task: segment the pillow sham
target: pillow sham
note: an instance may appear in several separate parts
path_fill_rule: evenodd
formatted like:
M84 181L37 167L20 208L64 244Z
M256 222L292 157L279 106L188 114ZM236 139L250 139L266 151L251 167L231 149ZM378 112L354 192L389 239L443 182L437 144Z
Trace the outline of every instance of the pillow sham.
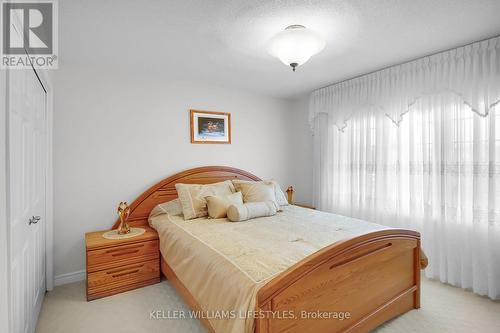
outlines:
M232 205L228 208L227 212L227 216L230 221L234 222L238 222L243 221L254 218L259 217L274 216L277 212L277 208L274 202L270 201L264 202L250 202L238 205Z
M232 180L234 186L236 191L239 191L240 184L247 183L259 183L268 184L272 185L275 193L276 201L277 202L279 206L284 206L288 205L288 201L286 196L283 191L282 191L280 186L279 183L273 180L256 181L236 180Z
M207 204L208 210L208 214L210 218L223 218L227 216L227 211L230 205L238 205L243 204L243 198L241 192L237 192L229 195L219 196L209 196L205 197Z
M150 213L148 219L149 224L151 224L151 219L158 216L166 214L171 216L182 215L182 207L180 203L180 200L178 198L164 203L159 204L153 208L153 209Z
M275 204L277 209L279 209L279 206L276 200L275 192L273 184L268 184L261 182L246 182L237 184L238 190L242 192L243 198L243 203L252 202L264 202L269 201Z
M208 212L207 205L206 196L210 196L229 195L235 192L234 186L230 180L211 184L188 184L178 183L175 185L179 199L181 204L184 217L185 220L193 219L199 217L207 216Z

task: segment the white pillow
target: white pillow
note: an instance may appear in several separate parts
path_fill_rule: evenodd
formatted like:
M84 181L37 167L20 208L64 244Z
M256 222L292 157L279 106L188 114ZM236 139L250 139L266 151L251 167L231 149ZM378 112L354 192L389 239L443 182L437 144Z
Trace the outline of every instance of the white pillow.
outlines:
M264 202L268 201L273 202L279 211L279 205L276 200L275 191L273 185L269 183L267 184L263 182L245 182L243 183L238 183L237 187L242 194L244 203L253 202Z
M288 201L286 196L277 182L273 180L253 181L239 180L232 180L233 183L236 191L240 191L241 184L261 183L265 184L272 185L274 190L275 196L276 201L279 206L284 206L288 205Z
M227 212L227 216L229 220L235 222L244 221L253 218L259 217L272 216L277 213L277 208L274 202L270 201L264 202L250 202L238 205L232 205L228 208Z
M207 204L208 210L208 214L210 218L223 218L227 216L227 211L230 205L234 205L243 204L242 192L237 192L229 195L219 196L209 196L205 197Z
M182 214L182 207L179 199L175 199L173 200L159 204L156 206L154 208L150 213L148 219L149 224L151 225L152 219L153 218L165 214L173 216L181 216Z

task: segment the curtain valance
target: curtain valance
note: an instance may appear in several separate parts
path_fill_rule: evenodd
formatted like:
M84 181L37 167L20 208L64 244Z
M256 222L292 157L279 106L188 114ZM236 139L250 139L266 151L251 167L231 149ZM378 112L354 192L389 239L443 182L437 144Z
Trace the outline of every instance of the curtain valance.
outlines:
M382 114L390 118L398 126L403 115L411 110L418 100L425 96L444 94L450 94L455 95L474 112L485 117L493 107L500 103L500 36L490 39L460 47L372 73L313 91L310 99L309 120L311 127L314 127L316 117L322 113L326 113L339 130L343 131L349 120L355 113L368 109L372 112Z

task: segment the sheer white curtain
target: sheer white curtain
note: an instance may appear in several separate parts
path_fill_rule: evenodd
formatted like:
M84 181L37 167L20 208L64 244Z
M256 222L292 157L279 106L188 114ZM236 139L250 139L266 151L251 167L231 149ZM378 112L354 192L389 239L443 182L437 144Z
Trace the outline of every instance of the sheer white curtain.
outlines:
M435 56L440 60L430 67L434 60L429 58L387 70L392 74L386 77L379 72L356 80L365 80L368 90L359 89L359 82L343 83L343 89L338 87L316 92L311 97L311 119L314 131L315 159L314 181L315 205L321 209L368 220L390 226L415 229L421 232L423 248L429 258L426 275L495 299L500 298L500 109L498 101L500 94L500 44L496 38L468 46L470 52L455 50ZM466 75L454 76L457 80L474 79L475 85L464 82L449 82L433 86L439 76L455 67L448 62L450 53L454 54L455 61ZM384 78L397 82L419 82L419 90L405 90L404 96L397 95L394 88L384 91L381 87L392 87ZM427 64L419 79L411 78L407 71L398 71L403 66L417 68L422 64ZM429 88L423 93L426 77L430 79ZM378 101L377 90L382 97Z

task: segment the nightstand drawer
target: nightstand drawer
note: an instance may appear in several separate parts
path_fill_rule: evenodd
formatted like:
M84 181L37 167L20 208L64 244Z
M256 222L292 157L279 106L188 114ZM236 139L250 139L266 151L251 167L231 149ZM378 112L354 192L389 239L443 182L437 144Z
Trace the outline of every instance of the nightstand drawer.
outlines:
M158 240L154 240L150 241L124 245L101 249L93 250L87 252L87 268L88 272L92 272L104 269L121 266L124 262L129 263L135 261L143 262L148 260L159 259Z
M96 272L88 273L87 281L88 291L88 299L92 299L102 297L102 294L109 295L153 283L159 282L160 277L159 264L159 260L149 260L151 261L141 262L134 264L130 264L120 267L112 268Z

